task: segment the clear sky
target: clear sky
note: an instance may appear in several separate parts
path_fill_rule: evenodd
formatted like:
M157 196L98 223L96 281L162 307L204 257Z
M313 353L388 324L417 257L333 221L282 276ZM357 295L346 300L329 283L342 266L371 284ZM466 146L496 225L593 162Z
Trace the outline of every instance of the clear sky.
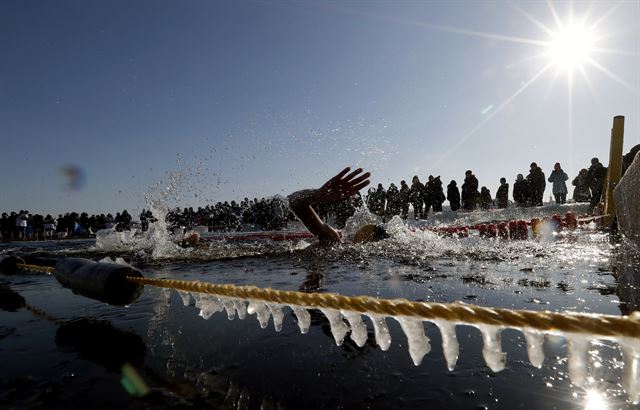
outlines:
M557 160L572 177L596 155L607 165L612 116L626 115L625 152L640 141L640 2L448 1L165 1L5 0L0 5L0 211L26 209L36 212L140 210L149 187L166 183L170 172L179 171L186 177L178 192L182 205L200 206L214 201L288 193L297 189L317 186L346 165L359 165L373 172L372 182L387 185L414 176L441 175L444 184L455 178L460 185L468 168L495 194L501 175L512 183L517 173L527 174L530 162L535 160L548 175ZM82 181L70 187L68 174L81 170Z

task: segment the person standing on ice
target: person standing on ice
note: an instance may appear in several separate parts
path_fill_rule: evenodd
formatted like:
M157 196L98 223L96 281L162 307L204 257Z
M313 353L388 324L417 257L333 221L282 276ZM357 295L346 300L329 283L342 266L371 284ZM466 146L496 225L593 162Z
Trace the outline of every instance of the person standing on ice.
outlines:
M460 209L460 192L458 188L455 180L451 180L447 187L447 200L449 201L451 210L456 211Z
M575 202L590 202L591 198L591 192L588 183L588 170L584 168L580 170L578 175L573 179L572 184L575 186L573 194L573 198Z
M529 185L527 181L522 174L518 174L515 182L514 183L513 194L513 198L515 202L518 206L523 207L529 206L529 196L530 198L529 189Z
M361 168L352 171L348 166L317 189L308 189L295 192L288 196L290 208L313 235L322 243L334 243L342 241L342 236L340 232L319 218L312 205L317 204L337 204L356 196L361 189L369 185L370 172L363 173ZM381 226L368 224L361 227L354 236L353 243L380 240L389 236Z
M546 186L546 179L544 174L541 168L533 161L530 166L530 172L527 178L529 183L529 187L531 198L530 198L532 206L543 206L543 201L544 193Z
M588 170L587 181L591 190L591 207L592 209L596 207L600 201L603 189L604 182L607 172L607 168L600 163L599 159L594 157L591 161L591 165Z
M562 169L560 163L556 163L553 170L548 179L549 182L553 183L552 191L555 198L556 204L566 204L566 197L568 190L565 182L568 180L568 176Z
M508 208L508 203L509 185L506 181L506 178L500 178L500 184L501 184L496 193L496 200L498 208Z
M423 215L423 197L424 185L420 182L419 178L416 174L412 180L412 185L410 189L409 197L409 201L412 205L414 210L414 219L421 219Z
M408 216L409 204L410 189L407 184L405 180L401 180L401 187L399 192L399 196L401 207L401 217L406 220Z
M470 169L465 172L465 178L464 182L462 186L462 205L463 209L468 210L474 210L478 201L480 195L478 191L479 184L478 180Z

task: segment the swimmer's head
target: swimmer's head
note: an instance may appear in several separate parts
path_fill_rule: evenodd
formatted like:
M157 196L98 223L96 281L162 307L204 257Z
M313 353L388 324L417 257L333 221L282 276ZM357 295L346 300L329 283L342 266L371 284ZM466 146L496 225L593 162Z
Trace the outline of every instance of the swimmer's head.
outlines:
M391 237L381 225L368 224L359 228L355 234L353 240L354 243L373 242L382 240Z

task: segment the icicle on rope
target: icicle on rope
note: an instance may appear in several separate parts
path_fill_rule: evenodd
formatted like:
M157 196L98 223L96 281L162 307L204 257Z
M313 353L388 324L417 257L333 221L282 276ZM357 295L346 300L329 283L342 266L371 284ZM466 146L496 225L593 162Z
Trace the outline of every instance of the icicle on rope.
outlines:
M541 367L544 360L543 344L546 334L562 335L568 342L568 368L571 382L579 387L585 385L587 369L587 351L592 339L612 340L619 343L624 359L623 387L635 404L640 400L640 311L628 316L616 316L567 312L561 313L489 308L459 303L452 304L415 302L404 299L379 299L365 296L351 297L328 293L309 293L263 289L252 286L221 285L204 282L130 277L129 280L148 285L177 290L185 306L190 305L192 296L202 318L207 319L215 312L226 310L228 317L232 321L237 311L239 319L243 319L246 313L255 314L262 328L266 328L272 316L276 331L281 331L284 314L282 308L286 306L292 309L296 316L301 333L306 333L310 325L310 316L307 309L319 309L327 318L336 344L341 345L349 331L352 340L360 347L367 341L367 329L360 315L365 314L372 322L376 342L383 352L390 347L391 339L385 318L392 317L398 321L407 338L410 355L416 367L430 350L429 338L424 333L423 321L427 320L435 324L441 332L445 358L451 371L455 366L460 351L454 327L458 324L470 325L479 328L483 338L483 356L488 367L495 372L505 369L506 355L501 348L500 333L505 328L519 329L525 337L530 363L537 368Z

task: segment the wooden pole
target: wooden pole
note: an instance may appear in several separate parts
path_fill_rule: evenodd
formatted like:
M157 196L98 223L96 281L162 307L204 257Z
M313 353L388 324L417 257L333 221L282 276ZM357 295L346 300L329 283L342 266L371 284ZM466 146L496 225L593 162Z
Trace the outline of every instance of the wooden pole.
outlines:
M604 213L606 216L603 222L605 227L609 228L612 224L615 216L615 202L613 196L613 191L617 185L621 177L622 171L622 159L624 135L624 116L615 116L613 120L613 125L611 135L609 163L605 182L604 199Z

